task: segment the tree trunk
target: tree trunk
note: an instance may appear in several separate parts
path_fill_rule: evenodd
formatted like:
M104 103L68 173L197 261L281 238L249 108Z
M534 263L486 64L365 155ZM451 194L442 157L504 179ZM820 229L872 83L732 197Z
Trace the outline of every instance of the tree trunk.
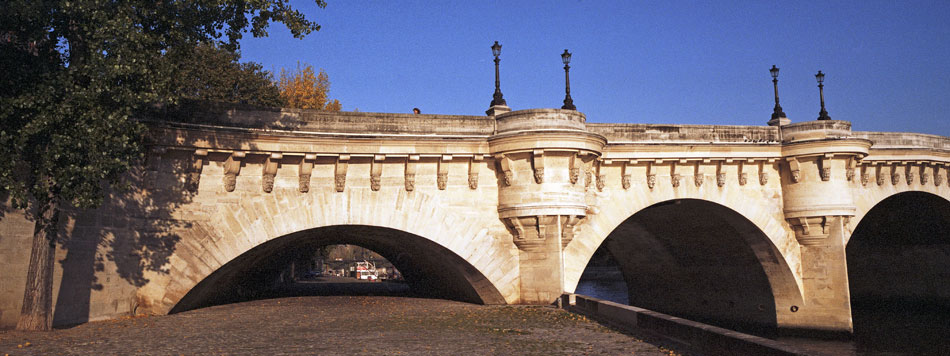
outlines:
M35 224L31 255L28 269L26 287L24 291L23 303L20 316L17 323L17 330L50 330L52 326L52 293L58 211L55 203L49 202L40 207L41 213Z

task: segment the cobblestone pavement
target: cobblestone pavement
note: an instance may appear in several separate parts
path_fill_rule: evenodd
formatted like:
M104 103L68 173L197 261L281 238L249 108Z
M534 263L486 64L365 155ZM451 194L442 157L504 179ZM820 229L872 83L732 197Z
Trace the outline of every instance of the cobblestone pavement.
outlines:
M130 317L118 320L85 323L75 327L47 332L0 331L0 355L232 355L236 354L259 355L589 355L673 355L673 351L642 341L632 336L613 331L583 317L550 307L504 306L483 306L444 300L397 297L325 296L261 300L206 308L167 316Z

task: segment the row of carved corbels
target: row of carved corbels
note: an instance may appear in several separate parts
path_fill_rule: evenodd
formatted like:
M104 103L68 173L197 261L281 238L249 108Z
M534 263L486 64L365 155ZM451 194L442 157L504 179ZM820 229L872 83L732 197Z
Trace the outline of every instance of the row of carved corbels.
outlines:
M511 159L509 154L498 154L494 156L503 175L503 181L506 186L511 186L515 178L512 169ZM531 153L533 175L536 183L543 183L544 179L544 154L543 150L536 150Z
M533 216L520 216L504 218L502 220L513 236L513 241L518 248L524 250L532 250L542 248L550 238L560 238L560 243L562 248L566 247L574 238L576 225L585 217L576 215L543 215Z
M240 173L243 159L247 156L245 152L233 151L224 163L224 186L226 191L231 192L236 188L236 178ZM276 176L283 154L279 153L270 153L266 159L263 171L262 190L267 193L272 192ZM348 167L352 157L348 154L340 154L334 164L334 187L337 192L345 191ZM298 192L305 193L309 191L312 172L316 158L316 154L306 154L299 167ZM381 178L384 161L387 159L386 155L377 154L373 156L370 169L370 186L373 191L378 191L381 187ZM415 187L416 168L421 155L408 155L405 161L404 184L406 191L413 191ZM442 155L439 160L437 174L437 185L439 190L445 190L448 178L448 162L453 159L453 155ZM478 162L482 160L482 155L473 155L469 164L469 175L468 180L470 189L477 189L478 184Z
M404 187L406 191L415 191L415 180L418 163L420 160L420 155L408 155L405 161L404 172ZM371 165L370 172L370 186L373 191L377 191L381 189L382 168L387 155L374 155ZM348 162L350 159L350 155L340 155L336 163L335 174L335 187L336 191L341 192L345 190ZM447 186L449 162L453 160L453 155L442 155L438 161L437 174L437 186L439 190L445 190ZM468 174L468 181L470 189L477 189L478 185L478 162L482 160L482 155L475 155L470 158Z
M247 153L242 151L235 151L230 153L224 164L224 172L223 183L224 187L227 192L233 192L236 186L236 181L243 165L243 161L246 157ZM269 193L273 191L276 175L283 157L283 153L270 153L266 157L262 171L262 191ZM308 192L310 188L310 179L316 155L314 154L306 154L299 166L298 177L298 191L303 192Z
M597 188L600 192L604 189L606 178L601 170L602 166L615 164L619 162L621 166L621 185L624 190L631 188L633 179L632 174L634 165L645 165L647 188L654 189L657 183L656 172L661 165L668 165L670 173L670 183L672 187L679 188L683 179L683 171L692 171L694 185L699 188L705 184L707 175L712 175L716 177L716 185L723 188L727 182L727 175L724 168L725 165L735 164L737 168L736 178L739 185L743 186L748 183L749 165L758 176L759 185L767 185L769 178L769 170L777 158L757 159L717 159L707 158L699 160L675 159L658 159L640 160L634 159L616 162L610 159L599 160L592 166L592 170L597 172Z
M246 157L246 152L236 151L231 153L225 162L224 167L224 171L223 184L226 191L231 192L235 190L237 177L240 173L243 161ZM282 153L270 153L265 159L264 166L262 170L262 191L266 193L272 192L274 187L277 172L280 166L283 155ZM298 177L298 191L303 192L308 192L310 188L310 178L316 156L311 154L307 154L299 166Z
M589 186L591 181L592 170L594 170L594 154L587 152L574 152L570 157L569 176L570 184L576 184L579 180L580 172L583 170L586 176L585 183L585 188ZM546 153L544 149L538 149L530 151L531 164L534 182L538 184L544 183L545 179ZM510 157L511 153L498 153L494 157L503 175L503 181L506 186L511 186L515 178ZM585 157L589 157L585 161ZM591 163L584 163L586 161Z
M945 173L950 176L950 163L946 162L916 161L864 161L855 164L860 166L860 179L862 186L867 186L870 180L871 172L873 171L878 186L883 186L886 181L890 181L891 185L898 185L902 180L902 171L906 184L911 185L919 178L920 185L926 185L932 182L937 187L942 185L946 177ZM890 175L890 179L886 179L886 175ZM885 170L889 171L889 174L885 173Z
M840 216L807 216L788 218L787 220L794 231L798 242L804 246L812 246L824 244L829 236L831 225L835 219L842 218L842 225L847 226L852 216L842 215Z
M832 165L830 160L837 159L843 159L847 160L845 164L845 176L847 181L855 181L857 166L862 165L862 176L861 174L862 183L866 185L867 181L866 169L863 166L867 165L862 163L862 156L851 153L839 154L841 153L825 153L825 154L814 156L808 156L786 157L789 168L791 183L797 183L802 181L801 164L800 162L806 159L815 158L818 169L818 178L822 181L831 181Z
M405 162L404 175L404 187L406 191L411 191L415 190L415 178L420 155L408 155ZM370 177L371 189L374 191L381 189L382 168L387 155L374 155L371 165L370 172ZM335 188L339 193L345 190L348 162L350 159L350 155L341 155L336 164L335 175ZM439 190L445 190L447 186L449 162L453 160L453 155L442 155L438 161L437 174L437 186ZM468 181L470 189L477 189L478 185L478 162L482 160L482 155L475 155L470 158L468 174Z
M821 181L829 181L831 177L831 165L830 160L835 158L835 153L826 153L826 154L815 156L818 167L818 173ZM812 156L800 156L796 157L786 157L786 160L789 166L791 183L797 183L802 180L801 167L800 161ZM846 176L849 181L853 179L854 175L854 163L858 157L849 154L847 158L848 159Z

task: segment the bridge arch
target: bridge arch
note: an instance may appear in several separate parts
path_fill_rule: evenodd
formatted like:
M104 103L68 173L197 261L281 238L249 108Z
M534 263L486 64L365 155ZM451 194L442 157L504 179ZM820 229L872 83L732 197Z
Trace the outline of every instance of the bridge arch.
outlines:
M850 288L852 299L859 302L863 300L901 300L912 299L916 301L938 302L950 307L950 276L946 271L950 270L950 200L935 194L919 191L905 191L888 196L865 213L864 217L857 225L846 249L847 255Z
M906 182L898 182L898 184L891 184L889 176L882 185L877 185L874 181L870 182L865 185L857 185L852 191L856 207L856 212L849 224L853 233L869 213L883 202L893 197L902 195L905 193L914 192L932 195L950 201L950 184L945 183L938 186L932 183L928 184L919 184L916 181L910 184L906 184ZM849 234L847 238L846 244L849 243L851 238L855 234Z
M349 242L369 248L391 259L394 264L421 253L430 253L420 258L421 263L406 266L409 270L428 271L433 263L456 264L450 278L457 287L461 280L469 284L452 290L463 295L460 299L492 304L514 302L517 297L518 262L509 244L489 234L490 223L477 217L463 216L444 208L437 197L420 192L408 192L398 189L376 191L354 188L339 193L331 188L314 191L303 195L293 191L276 190L272 193L247 196L217 205L216 210L206 219L194 223L189 228L178 231L181 241L169 260L168 268L162 273L152 273L146 276L150 282L138 290L137 297L141 311L162 314L201 304L207 295L199 290L180 307L176 307L190 292L210 277L209 283L231 280L250 263L264 258L285 247L300 244Z
M776 206L761 196L737 199L736 195L744 195L749 192L726 192L719 194L656 197L645 193L626 201L630 204L610 203L613 210L601 209L582 230L565 252L565 268L571 268L566 281L568 291L574 288L593 253L602 245L606 246L620 265L629 289L651 289L658 294L641 298L631 295L631 304L675 315L732 327L774 330L790 318L790 306L802 304L798 244ZM691 266L689 259L702 260ZM668 297L669 303L661 302ZM698 264L707 264L697 269Z
M930 342L950 332L950 258L950 201L944 196L922 191L905 191L889 195L869 209L857 225L846 248L847 267L855 337L859 343L875 345L875 349L899 352L906 350L907 345L921 346L916 350L923 354L946 354L946 345ZM902 340L895 346L890 340Z
M351 244L377 251L399 270L416 294L432 297L454 299L471 303L494 304L505 303L497 289L477 270L459 256L429 239L402 231L381 227L361 225L335 225L300 231L264 242L227 263L197 284L171 309L173 313L246 299L244 293L269 288L267 284L276 282L274 278L286 264L302 253L314 251L319 247L337 244Z

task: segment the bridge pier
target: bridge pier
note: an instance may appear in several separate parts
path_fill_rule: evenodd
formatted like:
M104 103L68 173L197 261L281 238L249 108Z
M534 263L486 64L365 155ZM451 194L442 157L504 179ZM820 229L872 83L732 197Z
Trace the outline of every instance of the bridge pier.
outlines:
M847 336L853 332L846 256L845 249L847 216L818 216L798 219L792 224L796 232L796 236L800 244L803 300L801 305L791 305L787 311L779 311L787 316L779 320L779 331L784 334L797 334L829 336Z
M853 330L845 246L850 234L847 226L856 209L849 184L855 179L854 167L857 161L867 155L871 143L866 140L853 138L848 121L814 121L783 126L783 146L782 153L788 168L782 175L784 208L785 217L791 227L800 246L802 305L777 306L779 332L785 334L821 334L825 336L851 335Z
M591 175L579 173L590 171L607 141L604 137L585 130L585 115L573 110L535 109L504 113L496 116L497 126L495 134L489 139L491 151L500 167L498 215L511 234L519 252L520 284L520 304L549 304L558 299L564 290L563 249L573 239L575 226L587 215L586 193L590 186Z
M560 221L562 216L529 216L508 219L508 222L517 234L514 241L519 250L521 304L547 304L558 298L563 289L563 283L562 268L563 264L561 240L562 228Z

